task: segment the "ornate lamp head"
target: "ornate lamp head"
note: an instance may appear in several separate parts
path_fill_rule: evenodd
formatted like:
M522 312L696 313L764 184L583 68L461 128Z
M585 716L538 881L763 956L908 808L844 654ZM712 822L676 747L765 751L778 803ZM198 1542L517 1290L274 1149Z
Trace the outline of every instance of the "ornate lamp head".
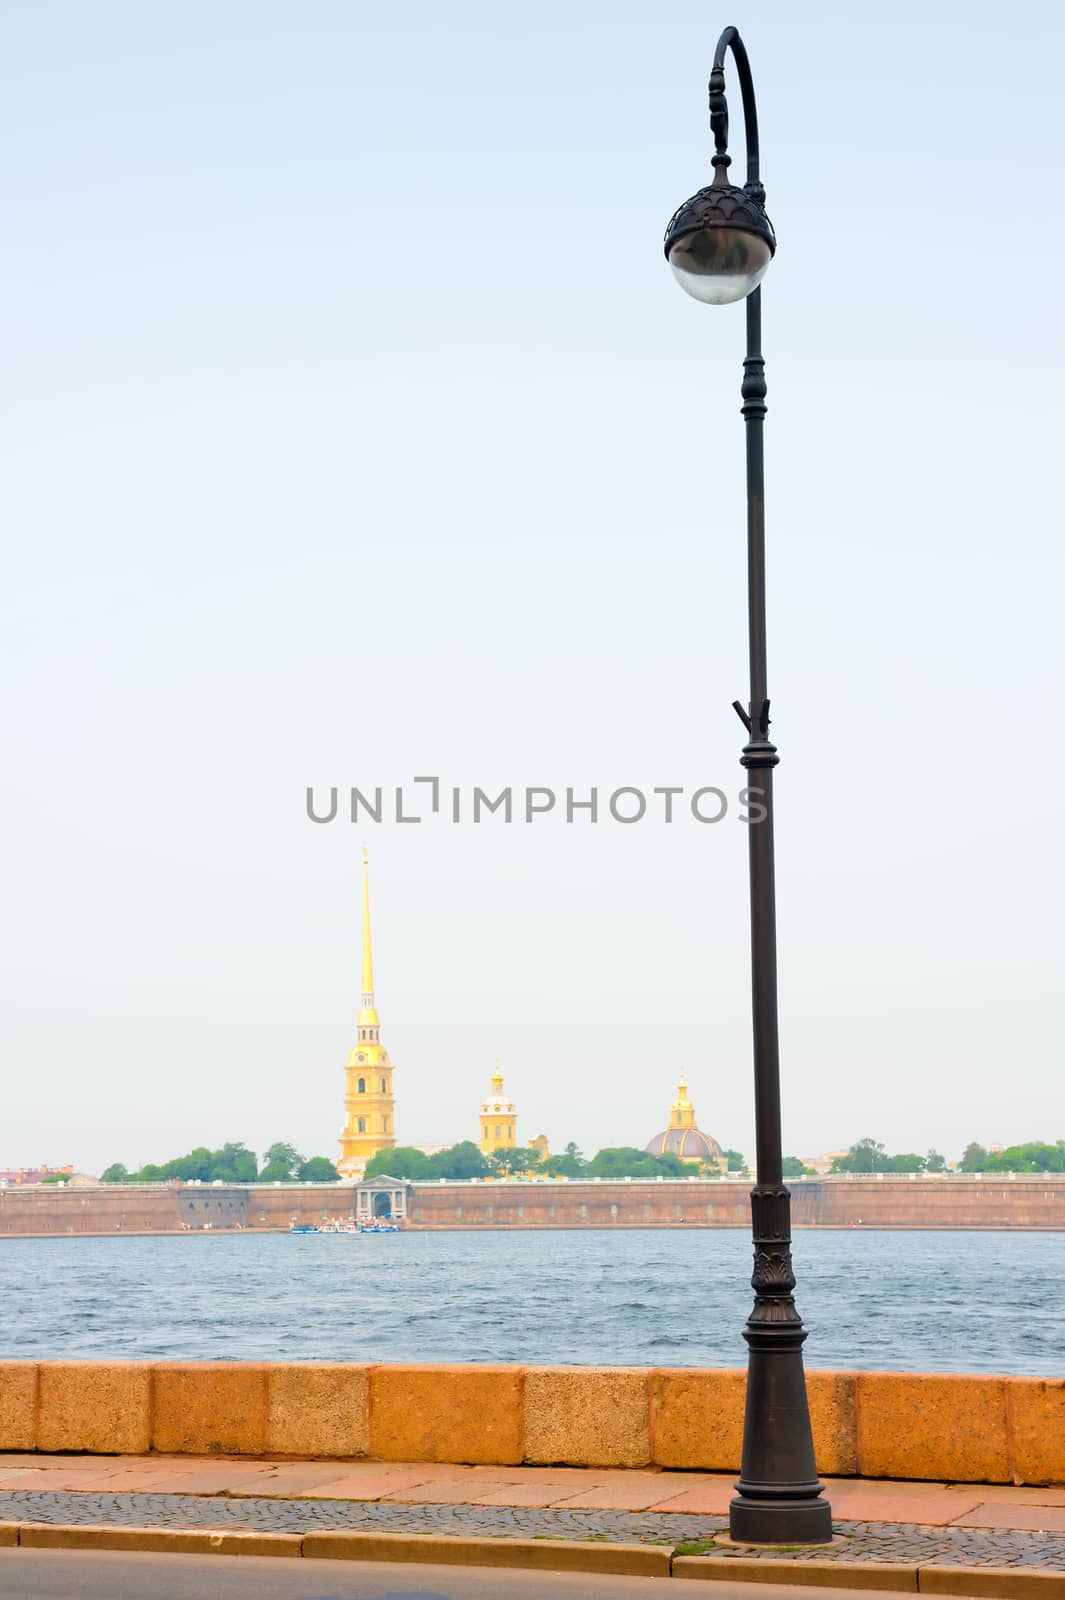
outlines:
M773 228L763 206L760 186L739 187L719 181L716 174L714 183L695 194L676 211L667 228L664 243L665 254L679 284L688 294L705 303L726 304L745 298L759 284L777 248Z
M712 184L698 191L675 212L668 225L664 241L665 256L684 291L704 303L725 304L746 298L760 283L776 250L775 232L764 208L765 193L758 176L759 157L756 112L746 53L735 29L729 28L720 40L709 85L710 117L716 148L711 162L715 170ZM728 113L724 87L723 53L731 43L739 70L744 106L747 149L747 183L741 188L728 182Z

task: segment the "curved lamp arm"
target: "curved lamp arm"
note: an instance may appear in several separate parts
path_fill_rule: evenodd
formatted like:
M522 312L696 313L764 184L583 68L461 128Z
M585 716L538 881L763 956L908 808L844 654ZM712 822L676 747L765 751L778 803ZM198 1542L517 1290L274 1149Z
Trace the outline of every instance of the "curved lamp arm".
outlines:
M729 119L725 88L724 64L726 52L731 48L740 83L744 117L747 166L746 187L759 202L764 201L764 191L760 179L760 159L757 114L752 74L746 48L738 31L734 26L729 26L722 33L716 47L709 85L709 99L711 128L715 141L715 156L711 159L715 170L715 183L727 183L726 173L731 160L727 153Z

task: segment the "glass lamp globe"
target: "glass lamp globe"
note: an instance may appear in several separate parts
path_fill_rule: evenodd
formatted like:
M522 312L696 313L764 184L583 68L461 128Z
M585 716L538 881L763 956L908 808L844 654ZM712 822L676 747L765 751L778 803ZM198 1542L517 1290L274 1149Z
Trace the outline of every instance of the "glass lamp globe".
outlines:
M772 258L771 247L764 237L741 228L717 225L704 227L682 235L669 249L668 261L676 279L685 292L701 302L711 304L729 304L746 298L761 281Z

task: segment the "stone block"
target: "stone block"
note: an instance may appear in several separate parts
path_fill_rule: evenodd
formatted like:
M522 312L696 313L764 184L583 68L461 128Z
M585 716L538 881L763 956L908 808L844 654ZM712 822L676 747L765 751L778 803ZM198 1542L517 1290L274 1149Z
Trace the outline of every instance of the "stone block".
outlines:
M816 1463L819 1474L849 1476L857 1473L856 1377L854 1373L813 1370L806 1373L807 1388Z
M299 1534L126 1527L113 1525L25 1524L21 1526L19 1542L22 1547L60 1549L95 1549L138 1552L300 1557L302 1540Z
M37 1363L3 1359L0 1363L0 1451L27 1451L36 1448Z
M1027 1484L1065 1483L1065 1379L1010 1378L1005 1381L1012 1448L1012 1465L1014 1481Z
M746 1373L737 1369L656 1369L651 1376L651 1434L654 1463L663 1467L738 1472L741 1457Z
M674 1579L719 1580L743 1585L760 1583L779 1585L781 1595L785 1588L816 1586L820 1594L824 1588L841 1588L850 1592L861 1589L880 1591L918 1593L918 1575L916 1567L873 1562L837 1562L805 1558L801 1561L770 1557L742 1557L688 1556L675 1558L671 1566Z
M652 1376L652 1438L655 1463L667 1467L738 1472L741 1462L746 1375L743 1369L659 1369ZM824 1474L849 1475L857 1470L855 1426L855 1375L813 1370L806 1375L811 1422L818 1470Z
M303 1535L303 1555L312 1559L342 1559L366 1561L516 1568L554 1572L571 1571L668 1578L670 1571L670 1549L646 1545L570 1540L500 1538L390 1533L328 1531Z
M542 1367L526 1369L524 1412L524 1460L531 1464L605 1467L641 1467L651 1460L649 1378L647 1369Z
M19 1524L12 1522L0 1522L0 1547L9 1548L18 1546Z
M1005 1378L925 1374L863 1373L857 1375L858 1472L864 1477L961 1482L1010 1482L1005 1390Z
M156 1363L152 1368L152 1450L164 1453L255 1455L266 1451L268 1363L215 1362L183 1363Z
M509 1464L521 1461L522 1435L522 1369L517 1366L412 1365L396 1364L370 1369L370 1453L375 1459L416 1462Z
M80 1361L67 1362L47 1361L39 1363L38 1449L48 1452L79 1452L85 1454L142 1454L150 1449L151 1367L145 1363Z
M920 1568L920 1593L962 1596L969 1600L987 1596L991 1600L1065 1600L1065 1573L1049 1569L1012 1567L996 1568L983 1568L925 1565Z
M284 1364L271 1365L268 1375L267 1451L302 1456L351 1458L369 1453L369 1366L357 1364Z

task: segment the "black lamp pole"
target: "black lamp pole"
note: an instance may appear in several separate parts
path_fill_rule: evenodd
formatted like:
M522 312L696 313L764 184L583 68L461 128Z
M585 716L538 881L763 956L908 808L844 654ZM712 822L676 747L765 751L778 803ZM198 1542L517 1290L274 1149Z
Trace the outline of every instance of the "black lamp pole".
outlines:
M666 256L683 287L701 301L720 304L746 297L747 347L741 393L746 436L750 695L747 707L733 703L749 734L741 759L764 808L764 819L748 826L757 1175L751 1198L754 1251L754 1306L744 1331L749 1353L741 1476L730 1509L730 1534L741 1543L821 1543L831 1539L831 1513L816 1472L802 1355L806 1334L794 1303L790 1235L790 1193L783 1184L778 1036L773 809L773 771L779 756L770 738L766 648L764 497L764 428L766 387L761 342L761 279L775 251L775 237L764 207L753 84L746 50L736 28L728 27L718 41L710 82L711 128L715 139L714 182L683 205L671 220L665 238ZM731 48L742 92L747 152L747 181L743 189L728 183L728 114L724 88L724 59Z

